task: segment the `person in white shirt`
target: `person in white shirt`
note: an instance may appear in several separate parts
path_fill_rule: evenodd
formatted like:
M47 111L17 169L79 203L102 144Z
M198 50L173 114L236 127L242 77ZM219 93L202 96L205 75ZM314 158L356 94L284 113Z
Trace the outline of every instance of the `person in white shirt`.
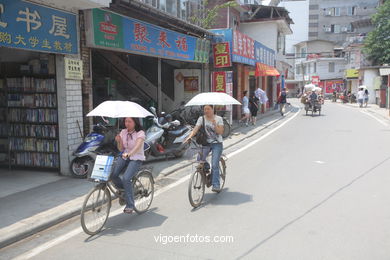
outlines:
M242 100L242 112L244 115L244 117L243 118L239 120L240 124L245 122L245 125L248 126L249 124L248 125L250 118L249 101L248 95L248 91L244 90L243 93L244 96Z
M364 98L365 94L363 88L360 88L357 94L357 98L359 105L359 107L362 107L363 106Z

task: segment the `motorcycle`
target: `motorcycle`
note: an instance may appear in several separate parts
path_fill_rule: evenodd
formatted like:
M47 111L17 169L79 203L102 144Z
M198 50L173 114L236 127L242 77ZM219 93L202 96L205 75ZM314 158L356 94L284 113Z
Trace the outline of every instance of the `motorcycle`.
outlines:
M83 142L79 146L73 154L75 157L72 161L70 166L72 175L77 178L86 178L90 176L92 172L95 160L97 155L115 155L119 153L118 149L115 145L115 139L116 131L114 126L109 126L99 123L93 127L93 131L85 137Z
M145 142L150 148L144 153L147 158L151 155L155 157L160 157L164 156L166 157L172 155L178 158L183 156L189 147L190 143L183 143L190 134L192 130L192 127L188 125L181 125L180 120L172 120L172 116L168 114L163 113L159 116L157 116L156 109L152 106L150 110L154 116L153 120L153 124L146 132L146 138Z

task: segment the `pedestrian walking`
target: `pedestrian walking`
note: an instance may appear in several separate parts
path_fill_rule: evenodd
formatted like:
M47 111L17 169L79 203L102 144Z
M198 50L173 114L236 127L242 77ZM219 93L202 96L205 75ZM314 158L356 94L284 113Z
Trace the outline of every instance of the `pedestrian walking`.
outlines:
M364 106L367 107L369 98L369 93L367 89L365 89L364 92Z
M365 92L364 92L363 88L360 88L357 94L358 104L359 102L359 107L362 107L363 105Z
M243 96L244 96L242 100L242 113L244 114L243 118L242 118L239 120L240 124L245 123L246 126L250 125L248 124L250 119L249 101L248 95L248 91L244 90L246 91L243 91Z
M250 108L251 116L250 121L252 125L256 125L258 111L259 109L259 99L254 95L256 94L252 94L249 99L249 110Z
M287 94L285 88L283 88L280 93L278 98L278 102L281 115L284 116L286 103L287 103Z

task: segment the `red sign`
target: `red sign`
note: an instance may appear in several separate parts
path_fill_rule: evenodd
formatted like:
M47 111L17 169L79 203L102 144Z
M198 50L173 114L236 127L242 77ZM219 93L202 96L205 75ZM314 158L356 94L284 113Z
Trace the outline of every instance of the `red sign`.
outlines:
M232 65L230 51L229 44L228 42L224 42L222 43L218 43L213 45L214 63L214 67L216 68L220 68L231 67Z
M319 85L320 80L319 77L320 76L312 76L312 84L317 85Z
M252 59L255 59L255 47L254 49L255 42L253 39L246 35L240 32L235 30L233 33L233 54L236 54L240 56Z
M226 72L222 71L218 71L220 72L213 72L212 76L213 80L213 86L212 91L215 92L222 92L226 93Z
M333 80L329 81L326 81L326 85L325 83L326 89L326 93L333 93L333 91L342 92L344 88L344 81L342 80Z

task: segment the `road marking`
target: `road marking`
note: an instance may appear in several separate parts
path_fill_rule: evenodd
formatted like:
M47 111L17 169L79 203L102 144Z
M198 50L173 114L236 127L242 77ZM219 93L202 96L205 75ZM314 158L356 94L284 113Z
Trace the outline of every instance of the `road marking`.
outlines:
M79 227L57 238L47 242L23 254L12 259L16 260L22 260L29 259L67 240L83 232L82 228ZM255 144L259 142L278 130L299 115L301 108L298 108L298 110L295 115L294 115L278 126L256 140L233 152L227 155L228 159L247 149L251 147ZM155 192L154 198L175 187L185 182L189 179L191 175L186 175L175 182L164 187ZM118 209L112 212L111 217L121 214L123 211L123 209ZM285 114L287 116L291 111Z
M388 123L387 123L384 121L365 111L359 111L362 113L371 117L380 123L385 126L389 126Z
M313 161L316 163L321 164L325 164L325 162L321 161Z

